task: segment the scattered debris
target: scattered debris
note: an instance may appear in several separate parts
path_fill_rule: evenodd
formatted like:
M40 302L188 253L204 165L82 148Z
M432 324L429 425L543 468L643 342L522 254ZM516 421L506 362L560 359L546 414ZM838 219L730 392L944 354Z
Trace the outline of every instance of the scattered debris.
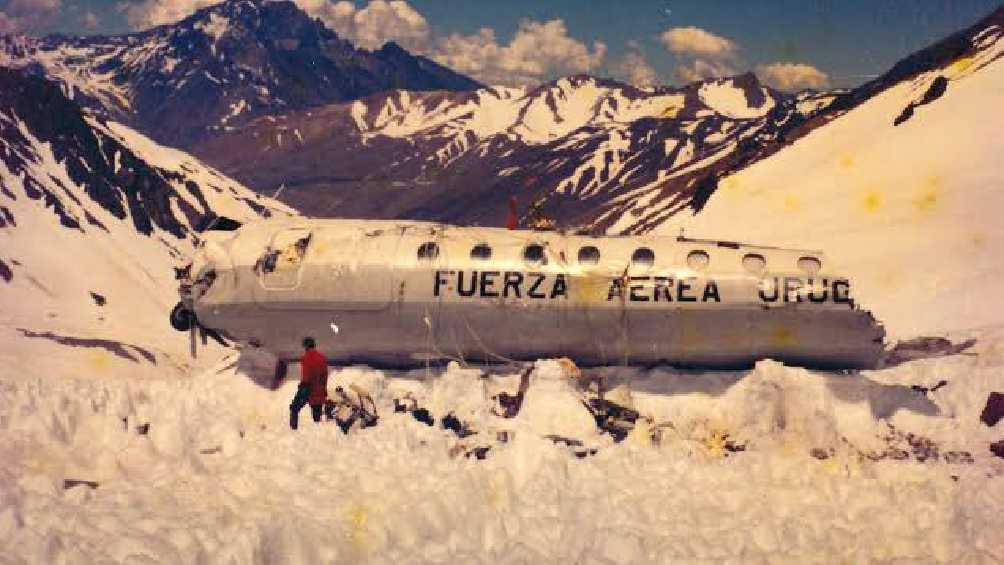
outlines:
M513 395L503 391L491 398L498 403L498 406L493 406L491 410L494 415L505 418L514 418L519 412L529 386L530 376L533 370L533 365L528 365L523 371L520 376L520 382L517 394Z
M830 458L834 456L835 450L832 448L825 449L819 447L810 449L810 455L815 458L819 460L825 460Z
M1001 440L991 444L989 448L991 452L997 457L1004 458L1004 440Z
M490 446L480 446L473 449L465 453L465 458L469 458L473 455L477 460L486 460L487 454L491 448Z
M886 353L882 363L882 367L891 367L915 360L940 357L958 354L970 349L978 342L975 338L956 344L943 337L919 337L908 340L898 342L893 348Z
M102 307L106 305L107 301L106 297L102 295L92 291L89 292L92 299L97 306Z
M76 479L64 479L63 486L64 490L68 490L77 486L86 486L92 489L96 489L99 487L99 483L95 481Z
M222 452L222 446L215 446L215 447L203 449L200 450L199 453L204 455L217 454Z
M924 394L927 394L936 391L949 383L945 380L940 380L937 384L932 387L925 387L918 385L911 385L911 390Z
M412 412L413 417L418 421L424 423L430 427L434 425L435 421L431 414L427 409L423 408L419 408Z
M582 441L572 438L556 435L545 435L544 438L550 440L557 445L563 445L571 450L574 455L578 458L584 458L588 456L595 455L598 451L598 449L585 447Z
M583 401L583 403L593 416L598 427L612 436L616 442L623 441L634 427L639 415L637 411L623 406L602 398L594 398Z
M147 435L149 432L150 424L148 423L144 423L137 426L136 429L137 434L142 435Z
M357 422L360 428L365 428L375 426L379 418L374 401L366 390L352 383L349 388L356 393L357 401L351 398L342 387L336 387L333 397L325 401L323 412L329 421L333 420L346 435Z
M981 414L980 419L986 426L993 427L1004 418L1004 394L997 392L991 392L988 397L986 405Z
M463 438L473 435L477 433L469 428L467 424L463 422L452 412L450 412L442 419L441 424L443 428L454 432L458 437Z
M436 422L427 409L418 407L417 401L409 391L403 397L393 399L395 413L411 413L414 418L418 421L424 423L429 426L433 426Z
M970 452L962 451L950 451L942 452L939 446L928 438L908 432L903 432L897 429L891 424L887 423L888 432L880 437L889 447L883 452L858 453L869 460L876 461L885 459L902 460L913 459L919 462L936 461L941 460L953 464L970 464L975 461Z

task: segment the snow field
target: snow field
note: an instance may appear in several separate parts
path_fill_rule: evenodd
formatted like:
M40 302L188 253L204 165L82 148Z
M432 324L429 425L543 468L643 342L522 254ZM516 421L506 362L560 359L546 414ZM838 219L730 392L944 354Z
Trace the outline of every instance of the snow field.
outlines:
M186 562L297 563L320 562L568 562L601 563L656 562L1000 562L1004 556L998 509L1004 506L1004 463L986 450L1003 428L988 429L977 420L988 390L1004 388L1001 331L987 335L975 355L921 361L857 376L814 373L766 361L747 373L703 373L609 368L585 371L586 379L602 378L613 389L606 398L632 404L650 423L641 425L621 444L600 433L581 402L582 391L558 361L538 361L521 413L511 421L491 415L489 397L500 390L516 392L519 374L458 367L395 374L357 366L333 370L328 388L360 384L372 393L382 417L376 427L342 432L331 423L313 424L304 410L299 433L287 429L287 406L297 385L291 378L277 392L258 385L269 380L267 359L232 353L207 373L190 379L66 379L7 373L0 381L0 544L15 551L1 558L34 562ZM887 424L932 438L941 448L971 451L973 464L864 459L858 453L881 450ZM410 392L438 420L435 428L393 411L392 400ZM542 436L550 433L580 440L598 453L580 459ZM449 410L480 433L461 440L437 424ZM483 462L457 454L481 444L492 448ZM929 394L909 390L908 383L931 387L937 378L949 383ZM97 489L82 485L64 489L64 479L96 481ZM833 454L821 460L809 455L814 448ZM511 433L507 444L494 439L501 429ZM746 450L729 453L727 441Z

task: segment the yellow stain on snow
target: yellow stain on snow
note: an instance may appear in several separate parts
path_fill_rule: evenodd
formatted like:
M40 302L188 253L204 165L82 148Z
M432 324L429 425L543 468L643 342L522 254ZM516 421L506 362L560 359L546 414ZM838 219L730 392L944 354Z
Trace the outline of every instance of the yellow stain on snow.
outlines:
M659 118L666 119L672 119L676 118L680 111L682 107L674 105L669 105L661 111L658 115Z
M913 203L919 212L926 213L934 211L939 205L943 193L944 181L940 176L935 175L928 178L913 199Z
M365 507L357 503L353 503L348 509L348 513L350 532L350 538L354 547L358 550L365 550L369 548L369 541L367 533L366 526L369 520L369 512Z
M720 180L718 187L719 190L728 193L737 193L741 188L742 184L738 178L733 175Z
M949 73L957 76L963 73L971 67L974 61L974 57L963 57L953 62L949 67Z
M862 193L861 198L861 205L865 212L875 214L883 207L884 201L884 196L877 188L869 188Z
M109 351L102 349L96 349L89 352L88 367L95 372L104 372L112 365L112 355Z
M782 203L782 206L785 212L794 213L799 211L802 207L802 202L796 195L789 193L784 196Z
M709 435L703 438L702 442L706 450L707 454L713 457L724 457L726 452L725 448L728 434L719 430L713 430Z
M853 168L855 161L854 157L850 152L845 152L839 157L838 162L840 168L847 170Z

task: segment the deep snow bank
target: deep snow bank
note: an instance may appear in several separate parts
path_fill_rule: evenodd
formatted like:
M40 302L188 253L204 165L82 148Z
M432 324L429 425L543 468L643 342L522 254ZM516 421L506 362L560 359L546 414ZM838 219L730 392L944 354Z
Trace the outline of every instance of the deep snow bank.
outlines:
M333 424L312 425L304 412L298 434L286 428L286 408L296 384L273 391L256 384L270 369L250 356L226 358L210 372L188 380L79 380L4 374L0 384L0 543L31 562L151 560L155 562L522 562L757 561L768 558L804 562L892 560L999 562L1004 556L999 517L1004 505L1004 465L986 449L1004 428L983 426L977 417L989 391L1004 388L1004 330L983 334L974 355L920 361L857 376L814 373L765 361L748 373L704 373L606 368L578 377L559 361L538 361L521 412L511 420L492 415L491 395L518 388L519 374L459 368L391 374L357 366L334 371L330 387L358 384L371 391L381 415L377 426L343 433ZM581 401L594 380L603 380L609 398L633 406L641 415L634 431L620 444L598 430ZM438 420L433 428L393 411L393 399L409 394ZM908 433L927 438L941 453L922 463L902 439ZM450 411L480 433L461 439L438 424ZM552 434L580 441L597 451L582 458L544 437ZM483 461L461 455L478 445L491 447ZM944 457L950 451L971 453L972 464ZM64 488L64 479L90 480L99 485ZM932 387L942 379L948 383L927 394L909 386Z
M1000 163L1000 132L1004 130L1004 114L999 110L1004 94L1004 37L998 29L984 35L980 53L894 86L768 158L722 180L702 212L692 217L675 216L658 229L675 235L683 226L691 237L708 237L823 250L832 268L845 273L854 280L853 294L861 305L874 311L894 338L981 327L1004 322L999 293L1004 267L998 251L1004 243L1004 226L999 217L1004 204L1004 170ZM940 98L915 108L913 117L898 125L892 125L905 108L916 104L939 78L948 86Z

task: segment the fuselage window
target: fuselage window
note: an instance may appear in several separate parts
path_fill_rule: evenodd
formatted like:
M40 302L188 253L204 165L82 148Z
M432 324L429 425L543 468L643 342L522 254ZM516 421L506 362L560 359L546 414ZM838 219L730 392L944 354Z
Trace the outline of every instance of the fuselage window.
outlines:
M419 246L417 254L418 259L421 260L431 261L439 257L439 248L437 244L433 242L426 242Z
M710 262L710 257L708 253L702 250L694 250L689 253L686 260L689 267L696 271L706 269Z
M478 260L489 260L492 256L492 250L490 246L486 244L478 244L472 248L470 255L471 259Z
M523 253L524 260L529 263L540 264L546 263L544 248L541 244L531 244L526 246Z
M754 274L759 274L764 272L766 268L766 260L764 256L760 254L746 254L742 260L742 267L748 272Z
M806 256L798 259L797 266L801 271L811 275L817 274L821 269L821 263L818 258Z
M631 258L632 265L642 267L650 267L654 264L655 256L654 252L650 249L646 247L642 247L635 250Z
M584 246L579 249L578 254L578 264L598 264L600 257L600 251L594 246Z

